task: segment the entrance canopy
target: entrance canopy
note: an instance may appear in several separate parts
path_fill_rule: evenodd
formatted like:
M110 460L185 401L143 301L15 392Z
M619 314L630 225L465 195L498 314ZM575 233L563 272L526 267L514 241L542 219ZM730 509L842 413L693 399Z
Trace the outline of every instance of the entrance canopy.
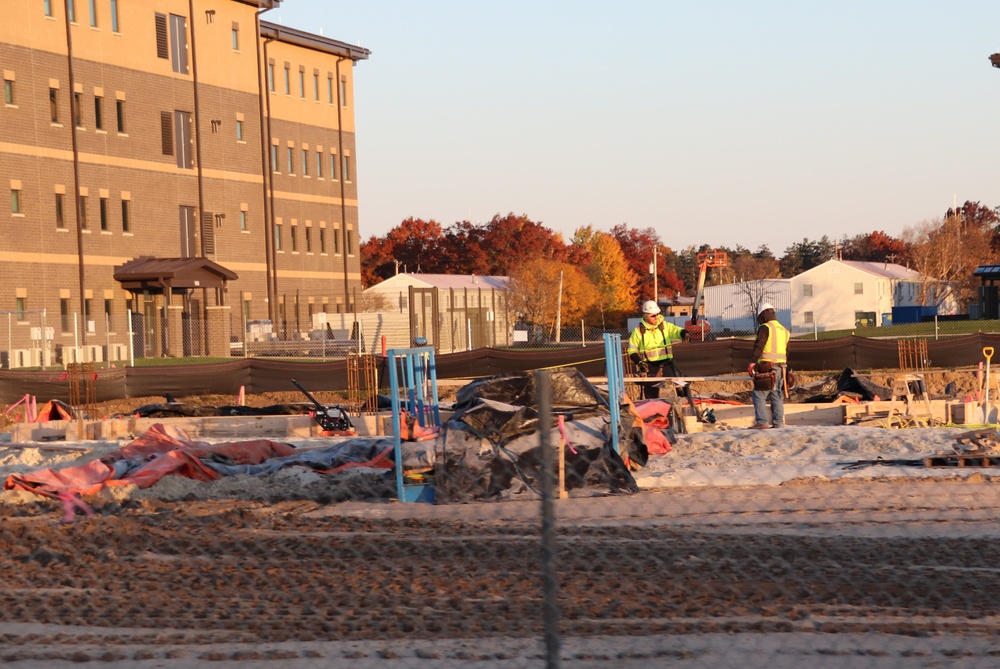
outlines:
M204 257L172 258L139 257L115 268L114 279L120 283L122 288L134 294L146 292L154 294L163 294L168 305L173 292L183 293L189 290L199 288L214 288L217 292L217 304L224 305L225 288L228 281L238 279L238 274Z

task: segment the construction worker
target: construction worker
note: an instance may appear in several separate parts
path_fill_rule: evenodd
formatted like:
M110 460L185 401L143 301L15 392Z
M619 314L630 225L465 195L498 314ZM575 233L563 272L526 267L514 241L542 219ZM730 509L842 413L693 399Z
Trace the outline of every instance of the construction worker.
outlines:
M645 302L642 309L644 318L631 334L627 348L627 353L630 359L635 365L640 376L654 377L663 376L681 376L674 363L672 347L673 342L689 339L688 334L683 328L664 320L658 305L651 300ZM657 399L659 395L658 382L640 383L642 390L642 399ZM686 386L689 402L691 399L689 386Z
M760 304L757 318L759 325L750 364L746 370L754 380L754 388L752 392L752 400L755 416L755 422L751 429L764 429L784 427L784 407L783 403L786 379L787 346L791 334L776 319L774 306L767 302ZM770 404L770 419L767 409Z

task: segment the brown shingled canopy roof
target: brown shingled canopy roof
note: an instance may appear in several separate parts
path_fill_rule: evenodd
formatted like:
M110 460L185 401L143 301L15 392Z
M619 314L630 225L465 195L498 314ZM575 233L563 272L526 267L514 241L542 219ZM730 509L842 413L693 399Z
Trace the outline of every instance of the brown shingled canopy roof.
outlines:
M115 268L114 279L120 283L123 289L134 293L146 291L168 295L175 292L198 288L217 288L221 295L228 281L238 279L238 274L204 257L172 258L139 257Z

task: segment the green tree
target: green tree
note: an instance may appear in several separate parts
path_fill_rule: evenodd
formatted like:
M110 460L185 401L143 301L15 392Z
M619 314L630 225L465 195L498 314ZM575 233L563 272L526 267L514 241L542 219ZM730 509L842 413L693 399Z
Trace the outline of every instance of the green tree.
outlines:
M803 238L802 242L791 245L785 251L785 255L780 261L781 277L790 278L819 265L835 257L835 245L825 234L821 239L813 241Z

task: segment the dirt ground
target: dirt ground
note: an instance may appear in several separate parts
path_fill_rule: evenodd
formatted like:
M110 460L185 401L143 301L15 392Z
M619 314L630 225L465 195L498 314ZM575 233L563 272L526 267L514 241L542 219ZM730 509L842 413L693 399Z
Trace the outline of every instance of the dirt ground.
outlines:
M363 502L328 504L311 501L104 499L93 502L94 516L68 515L54 499L0 508L0 661L12 667L62 667L91 661L107 667L242 667L419 666L541 667L544 630L539 505L523 502L437 506ZM929 666L949 662L958 652L968 666L992 666L1000 650L1000 581L994 577L1000 560L999 490L983 477L948 483L892 483L875 478L850 484L678 490L557 501L556 559L561 633L568 667L645 667L668 658L692 667L735 666L721 654L739 639L777 639L772 657L751 661L764 642L753 642L740 666L851 666L860 654L900 665L915 657ZM928 373L929 394L942 394L949 383L959 395L976 390L975 371ZM857 641L848 651L824 640L790 651L796 634ZM696 394L740 392L747 382L696 384ZM164 398L141 398L102 405L107 413L124 412ZM249 399L258 406L302 400L296 393L274 393ZM228 405L233 397L207 396L178 401ZM316 393L323 403L343 401L337 393ZM825 378L817 375L799 379L804 385ZM871 633L892 641L864 641Z
M259 666L444 666L445 659L469 666L542 667L538 642L544 635L539 510L538 504L410 505L221 502L171 503L147 501L98 507L95 516L64 524L52 503L5 509L0 520L0 660L12 667L52 667L91 662L114 667ZM1000 580L993 577L1000 555L995 519L1000 497L988 483L879 485L875 481L848 485L758 489L693 490L560 502L555 556L561 635L567 639L567 666L643 666L671 657L693 667L735 666L719 658L723 648L700 648L695 640L721 634L730 649L737 637L779 639L778 659L792 632L825 636L807 651L795 651L792 666L862 666L832 664L830 648L852 634L876 634L908 644L894 652L890 641L870 643L871 651L889 659L947 660L950 649L994 664L1000 617ZM605 641L580 651L579 640ZM858 650L839 652L851 660ZM945 642L943 634L966 640Z

